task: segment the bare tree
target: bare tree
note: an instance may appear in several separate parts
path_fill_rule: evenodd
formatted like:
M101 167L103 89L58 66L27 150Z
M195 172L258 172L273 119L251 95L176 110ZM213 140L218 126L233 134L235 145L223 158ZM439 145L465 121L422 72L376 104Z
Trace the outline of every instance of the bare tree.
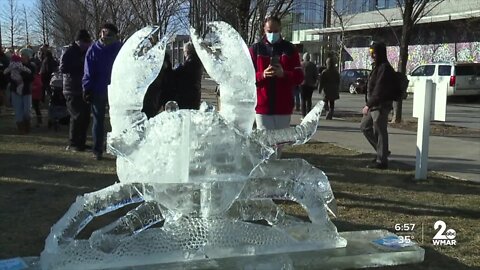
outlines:
M25 24L26 43L28 45L30 45L30 41L29 30L28 18L27 11L25 5L23 5L23 9L24 17L23 19Z
M56 43L63 44L68 43L72 41L76 32L80 29L86 29L92 34L94 38L98 38L99 30L102 24L109 21L118 27L120 36L124 38L127 37L140 28L149 25L155 24L160 26L162 34L178 31L180 21L177 14L182 14L182 9L185 9L187 0L152 0L148 1L140 0L73 0L69 1L59 0L37 0L38 5L43 12L45 20L39 18L37 24L42 25L42 33L49 30Z
M7 0L7 8L3 10L3 14L2 14L7 20L7 31L8 35L7 37L7 41L12 49L16 48L15 47L15 43L17 43L18 39L17 35L20 31L19 24L19 17L18 8L16 0Z
M241 35L248 44L251 44L263 34L263 20L268 15L278 16L280 19L287 15L292 10L295 0L211 0L207 1L195 0L190 0L190 23L201 35L204 30L205 23L212 20L222 20L232 25Z
M408 47L410 43L415 25L417 24L419 20L427 15L440 4L445 0L439 0L435 1L431 0L396 0L402 16L402 21L403 21L401 38L400 43L400 60L398 64L398 71L406 75L406 70L408 58ZM394 106L392 122L396 123L400 123L402 120L402 101L394 102Z
M3 47L2 32L2 23L0 20L0 47L4 48Z
M38 0L36 4L36 16L34 22L35 28L34 28L39 35L41 35L41 42L44 44L49 44L49 37L48 18L50 14L49 13L47 9L47 5L46 0Z
M342 56L343 50L344 52L346 38L345 34L345 30L351 20L355 18L360 12L351 12L352 8L353 10L357 4L361 1L361 6L365 6L369 4L370 0L345 0L344 5L342 6L335 6L330 0L329 4L331 7L331 12L334 16L334 25L338 25L340 28L340 35L338 39L338 47L337 56L339 67L341 70L343 61Z

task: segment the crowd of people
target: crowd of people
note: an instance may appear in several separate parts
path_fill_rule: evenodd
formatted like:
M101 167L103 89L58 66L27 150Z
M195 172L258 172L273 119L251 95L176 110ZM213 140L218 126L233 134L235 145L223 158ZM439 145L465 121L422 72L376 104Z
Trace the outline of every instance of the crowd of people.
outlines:
M257 97L256 118L256 126L260 129L281 129L289 127L291 115L294 109L300 110L304 118L312 107L312 95L316 88L322 96L325 103L326 119L331 120L334 114L335 102L339 97L340 76L337 68L335 58L329 57L326 61L326 69L318 76L316 65L312 62L308 53L303 54L303 61L300 63L300 56L296 48L289 42L283 39L281 35L281 21L275 17L268 17L264 23L264 37L249 49L256 72ZM387 129L388 115L392 108L393 99L391 83L395 81L395 71L387 60L385 43L378 42L371 45L370 52L372 60L372 71L368 81L365 99L366 105L362 110L363 116L360 127L367 140L375 150L377 154L372 163L367 166L369 168L384 169L388 168L388 157L390 153L388 143L388 134ZM298 92L302 98L298 105Z
M105 147L105 116L108 103L108 93L113 63L122 46L117 27L107 22L100 30L98 41L93 41L89 31L81 30L76 34L75 39L64 52L58 63L47 45L42 46L36 55L30 47L5 53L0 47L0 100L4 97L5 91L9 91L12 105L14 109L17 128L20 134L30 133L32 106L37 116L37 126L42 124L40 104L51 91L52 74L59 72L62 78L61 88L69 118L69 142L66 149L73 151L84 151L91 148L94 158L101 161ZM300 62L300 54L294 45L281 37L281 21L275 17L268 17L264 22L264 35L261 40L250 47L250 53L256 73L257 98L256 113L256 129L281 129L289 127L293 110L300 110L304 118L312 108L312 94L317 89L323 96L327 113L326 119L333 119L335 100L339 99L339 90L340 78L335 58L327 58L326 67L319 76L316 64L312 62L309 54L305 53ZM184 63L175 69L167 52L159 74L147 90L144 98L142 110L149 119L159 113L168 101L175 101L180 109L199 109L201 97L201 83L203 68L192 42L184 45ZM371 56L373 60L373 69L369 79L361 129L368 141L378 153L372 167L380 169L388 168L388 137L387 128L388 114L392 108L392 102L385 94L388 89L387 82L391 81L394 71L387 59L385 45L381 43L374 43L371 48ZM93 146L86 145L91 116L93 118L92 131ZM282 154L279 148L277 155Z
M37 125L42 124L42 118L40 108L40 101L43 99L42 92L44 92L43 78L49 75L50 67L55 65L46 54L48 50L47 46L42 46L36 55L32 48L28 46L15 51L11 50L5 51L0 46L0 105L7 102L7 95L15 113L15 120L18 131L22 134L29 133L31 128L31 108L34 108L37 118Z
M94 159L101 160L105 149L105 119L108 102L108 86L110 82L113 64L116 57L122 46L117 27L110 23L106 23L99 30L99 39L95 42L88 31L83 29L77 32L75 39L65 50L59 60L56 60L48 45L43 45L36 54L31 47L5 51L0 46L0 107L7 103L13 107L18 134L29 134L31 129L31 109L35 112L38 126L43 125L41 103L48 100L51 105L56 95L60 95L60 100L68 113L69 136L66 151L82 152L91 149ZM175 101L180 109L199 109L201 96L201 82L203 67L191 42L184 46L184 63L174 69L168 54L158 76L148 89L144 101L142 110L149 118L155 116L165 105L167 101ZM87 145L87 135L92 117L92 146ZM53 111L49 104L49 114Z

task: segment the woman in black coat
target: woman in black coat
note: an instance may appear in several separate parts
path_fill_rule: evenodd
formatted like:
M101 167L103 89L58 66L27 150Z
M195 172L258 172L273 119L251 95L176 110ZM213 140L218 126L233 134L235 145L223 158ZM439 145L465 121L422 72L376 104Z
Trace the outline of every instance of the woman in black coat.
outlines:
M174 70L174 76L177 83L176 87L175 100L178 104L180 109L194 109L198 110L200 106L201 96L201 83L203 72L203 66L199 58L196 53L192 43L187 43L184 47L184 55L185 59L184 63Z
M143 101L143 106L142 111L146 114L148 118L151 118L158 114L161 108L170 100L174 100L174 82L172 64L170 59L170 55L166 52L163 65L157 77L151 84L148 88Z

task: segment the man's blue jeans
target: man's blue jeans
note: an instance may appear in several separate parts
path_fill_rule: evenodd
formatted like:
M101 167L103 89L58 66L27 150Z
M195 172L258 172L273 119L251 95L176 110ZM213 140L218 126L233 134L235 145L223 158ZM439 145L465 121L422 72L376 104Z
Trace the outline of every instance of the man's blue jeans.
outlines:
M102 154L104 150L105 136L105 115L106 107L108 100L107 95L97 95L93 94L92 105L93 123L92 127L93 149L92 149L94 154Z

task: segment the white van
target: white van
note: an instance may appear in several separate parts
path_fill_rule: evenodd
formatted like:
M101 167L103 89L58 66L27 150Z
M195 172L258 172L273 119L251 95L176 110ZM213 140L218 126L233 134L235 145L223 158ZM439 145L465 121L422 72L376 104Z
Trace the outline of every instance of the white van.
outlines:
M417 67L408 75L409 83L407 91L409 93L414 93L423 90L427 79L431 79L435 84L447 84L447 96L474 96L475 99L480 96L480 63L433 63L431 64L424 64Z

